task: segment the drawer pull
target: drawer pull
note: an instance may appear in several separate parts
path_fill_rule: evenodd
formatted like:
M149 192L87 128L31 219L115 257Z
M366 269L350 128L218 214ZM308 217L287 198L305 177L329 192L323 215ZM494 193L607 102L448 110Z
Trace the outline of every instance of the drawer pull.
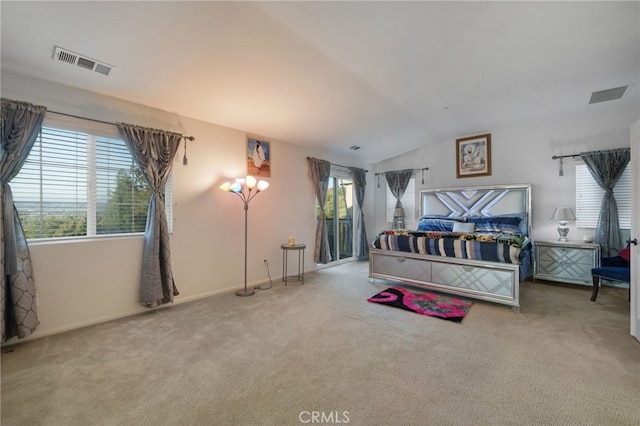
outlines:
M403 263L406 259L403 257L397 257L396 260L399 263Z

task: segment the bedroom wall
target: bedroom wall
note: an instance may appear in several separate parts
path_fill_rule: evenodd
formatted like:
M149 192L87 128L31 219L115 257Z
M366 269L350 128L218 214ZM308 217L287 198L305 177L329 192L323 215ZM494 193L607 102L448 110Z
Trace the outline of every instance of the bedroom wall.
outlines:
M629 127L639 116L638 106L626 102L622 100L591 105L588 114L578 115L571 112L561 116L523 120L507 127L479 129L471 134L454 136L438 141L425 141L424 147L375 164L375 173L400 169L430 167L425 174L425 185L421 184L420 174L416 180L416 190L432 188L508 184L532 184L532 239L558 239L557 222L550 219L555 207L568 205L575 208L575 161L569 158L564 160L564 176L560 177L558 160L550 159L555 155L568 155L593 150L629 147ZM456 179L455 156L456 138L491 132L492 142L492 176ZM390 226L385 217L385 187L381 184L381 188L375 188L376 212L375 232L378 232ZM580 239L583 234L594 234L594 229L576 229L575 222L570 222L569 239Z
M116 99L4 71L2 75L2 96L43 105L54 111L112 122L121 121L193 135L196 140L188 145L188 166L182 166L182 145L174 163L174 231L171 237L172 265L176 284L181 294L176 297L176 304L240 288L244 281L244 213L241 200L217 188L227 178L242 176L246 173L246 133ZM39 302L39 317L41 324L32 337L38 337L144 311L137 303L143 238L130 237L39 243L30 243ZM344 158L333 158L326 153L305 149L290 143L269 139L267 135L256 135L271 141L272 165L271 186L252 201L249 210L248 281L250 285L267 281L268 276L262 260L268 259L271 277L276 280L281 277L282 254L280 246L291 235L299 242L306 242L305 265L307 271L315 269L312 244L315 230L315 196L308 172L306 157L311 156L346 165ZM373 185L369 183L364 212L373 212ZM352 164L372 171L372 164ZM373 213L365 218L370 223L374 222Z

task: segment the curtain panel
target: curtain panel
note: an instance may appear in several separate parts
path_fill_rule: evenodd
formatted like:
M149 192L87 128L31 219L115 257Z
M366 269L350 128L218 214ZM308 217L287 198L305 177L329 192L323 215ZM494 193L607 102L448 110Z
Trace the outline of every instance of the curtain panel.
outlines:
M412 176L414 171L413 169L409 169L405 170L402 170L385 172L385 177L388 184L391 192L396 199L396 208L402 208L401 198L402 198Z
M181 134L122 123L117 123L118 130L129 148L135 161L152 190L147 216L144 241L143 258L139 296L139 303L146 307L153 307L174 301L174 296L180 295L175 285L171 266L169 236L164 199L164 188L170 174L175 156L182 138Z
M354 182L354 191L357 203L358 203L357 220L355 255L356 259L361 260L367 259L369 254L369 245L366 233L363 208L365 196L366 180L366 170L359 168L351 167L350 169L352 173Z
M328 185L330 174L330 164L328 161L312 158L307 158L311 177L314 187L316 198L320 207L316 227L314 250L314 261L319 264L325 264L331 262L331 257L328 239L328 232L324 207L328 190Z
M591 175L601 188L605 190L595 235L594 241L600 244L603 256L615 256L622 247L620 232L618 211L613 189L630 160L630 148L623 148L614 150L600 151L596 151L581 153L580 156L585 163Z
M0 131L1 139L0 162L0 220L3 224L0 228L0 274L1 284L0 293L2 316L0 327L2 343L13 337L24 338L31 334L39 324L37 313L35 284L31 264L31 256L19 217L15 207L9 182L18 174L30 152L38 136L46 111L45 107L3 98L1 102L1 123Z

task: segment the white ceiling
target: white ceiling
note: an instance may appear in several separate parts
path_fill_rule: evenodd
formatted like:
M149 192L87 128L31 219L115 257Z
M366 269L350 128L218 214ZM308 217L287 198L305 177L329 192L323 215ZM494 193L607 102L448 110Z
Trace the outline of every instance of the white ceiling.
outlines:
M591 92L630 84L631 87L615 107L639 108L640 42L640 2L110 2L15 2L1 1L2 69L74 86L278 140L325 149L366 162L376 162L439 140L488 132L513 122L588 110ZM109 77L51 60L56 45L117 67L115 73ZM348 150L353 144L363 147L358 151Z

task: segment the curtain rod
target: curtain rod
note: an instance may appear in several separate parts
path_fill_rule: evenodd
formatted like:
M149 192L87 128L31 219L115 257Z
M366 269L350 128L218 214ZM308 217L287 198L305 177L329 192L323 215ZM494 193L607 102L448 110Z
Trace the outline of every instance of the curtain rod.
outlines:
M576 154L572 155L568 155L556 156L552 156L552 160L561 159L561 158L576 157L580 157L580 154Z
M422 171L430 169L427 167L423 167L425 168L413 169L405 169L405 170ZM378 172L380 173L375 173L376 176L383 175L388 172ZM398 171L400 171L399 169Z
M85 117L80 116L51 110L47 110L47 112L55 113L56 114L74 118L83 120L87 120L96 122L109 125L117 126L117 124L112 122L109 122L97 119ZM195 141L195 138L192 136L183 136L181 137L190 141Z
M421 183L424 184L424 171L430 169L427 167L423 167L425 168L413 169L407 169L392 171L383 172L375 173L375 175L377 178L377 183L378 189L380 186L380 176L390 172L397 172L406 170L410 170L414 172L421 171L422 171L422 176Z
M71 114L59 112L57 111L47 110L47 112L55 113L56 114L65 116L79 119L92 121L104 124L111 125L115 126L117 124L114 123L96 119L84 117L79 116Z
M567 155L557 156L553 156L552 159L553 160L571 157L581 157L582 155L583 154L600 153L614 152L628 150L631 148L623 147L621 148L616 148L605 150L600 150L584 152L580 154Z
M346 168L350 168L354 166L346 166L330 162L329 162L331 165ZM312 159L314 158L312 157L307 157L307 160ZM364 171L368 173L368 170L364 170Z

